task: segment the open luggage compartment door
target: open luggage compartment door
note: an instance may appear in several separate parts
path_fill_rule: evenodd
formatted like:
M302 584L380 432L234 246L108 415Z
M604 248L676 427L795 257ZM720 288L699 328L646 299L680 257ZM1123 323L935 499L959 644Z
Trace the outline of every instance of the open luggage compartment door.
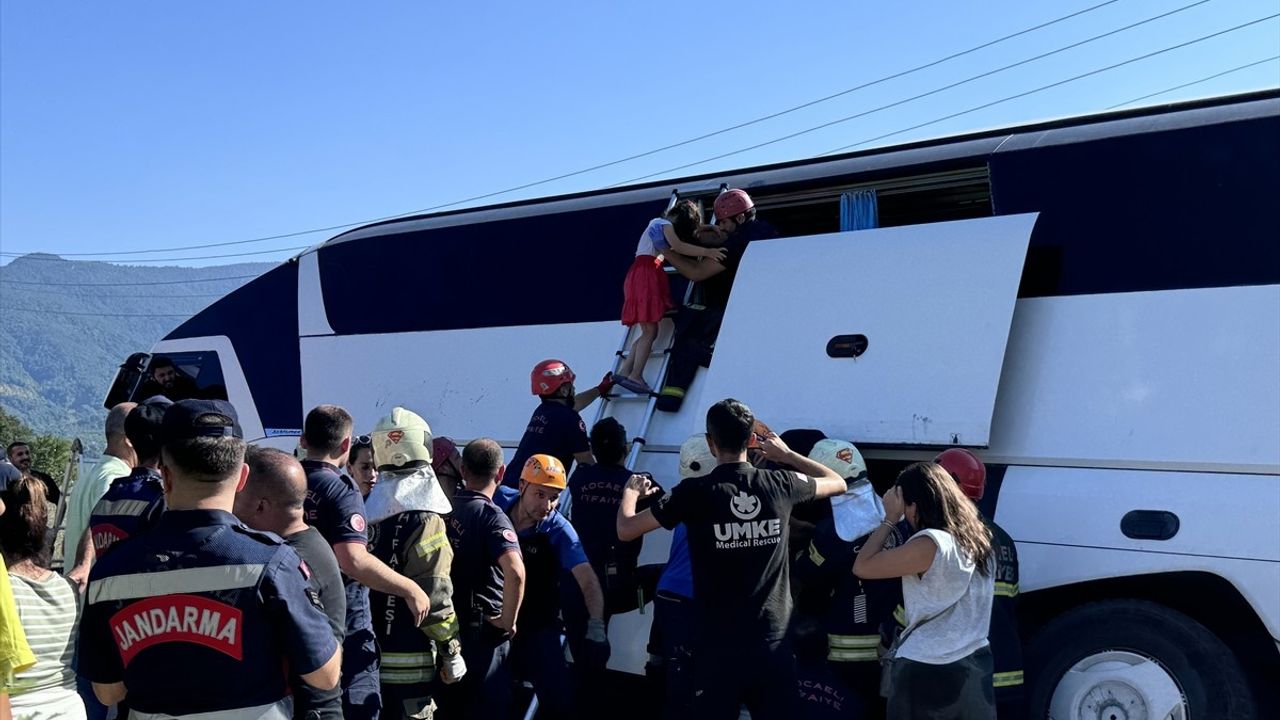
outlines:
M772 429L819 428L830 436L867 444L986 446L1024 260L1036 217L1035 213L951 222L779 239L752 243L741 263L707 380L705 403L732 396L744 401Z

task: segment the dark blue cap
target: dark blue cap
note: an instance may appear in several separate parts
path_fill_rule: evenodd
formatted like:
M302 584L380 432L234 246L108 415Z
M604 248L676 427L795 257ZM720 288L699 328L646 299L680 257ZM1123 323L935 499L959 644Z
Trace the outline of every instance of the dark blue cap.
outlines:
M165 443L202 437L228 437L243 438L236 411L230 403L222 400L201 400L192 399L179 401L168 407L164 414L162 435Z
M161 395L149 399L133 408L125 418L125 434L142 459L149 459L159 454L162 443L162 431L163 421L167 408L173 404Z

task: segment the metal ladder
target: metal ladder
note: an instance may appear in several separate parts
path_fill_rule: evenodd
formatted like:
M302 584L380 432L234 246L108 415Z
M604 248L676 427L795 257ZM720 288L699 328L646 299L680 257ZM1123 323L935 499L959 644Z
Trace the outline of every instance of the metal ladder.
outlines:
M646 406L638 434L632 439L625 465L630 468L634 466L646 442L645 438L656 409L659 392L651 392L647 396L632 394L622 395L606 394L601 396L600 403L591 427L608 416L609 409L613 402L647 399ZM665 349L653 352L649 359L660 356L663 358L658 374L656 387L660 391L665 382L675 336L673 332ZM611 372L616 373L628 355L632 337L632 327L627 327L615 354ZM539 707L539 700L534 693L523 716L524 720L534 720ZM692 296L695 286L694 282L688 282L682 304L687 304ZM668 212L681 199L678 190L672 190L672 195L667 207ZM560 646L563 653L567 640L562 634ZM676 273L675 269L668 266L663 269L668 274ZM719 192L723 193L727 188L727 184L721 184ZM710 225L715 223L714 210L710 218Z
M655 413L659 394L665 383L675 337L674 330L665 348L652 353L649 359L660 356L662 360L655 384L650 386L657 390L646 395L631 394L623 395L610 393L602 396L592 427L609 415L609 410L613 402L624 401L647 400L646 405L638 431L631 441L631 446L625 462L625 467L634 467L646 443L646 436ZM632 339L632 327L627 327L617 349L611 372L616 373L628 355ZM689 281L681 305L688 304L696 284ZM673 190L667 209L669 211L681 199L678 190ZM676 273L674 268L667 266L663 270L668 274ZM719 194L727 191L727 184L721 184ZM714 210L708 224L715 224ZM648 367L648 359L644 365Z

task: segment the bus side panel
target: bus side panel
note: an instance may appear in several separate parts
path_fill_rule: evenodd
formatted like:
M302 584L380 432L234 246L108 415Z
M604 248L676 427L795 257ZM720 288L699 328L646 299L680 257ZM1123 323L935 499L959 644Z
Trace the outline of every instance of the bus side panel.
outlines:
M217 301L181 325L167 336L165 340L224 335L231 341L253 398L262 425L269 436L273 430L298 430L302 427L301 376L298 342L297 299L297 264L290 262L277 267Z
M1015 314L992 427L991 455L1015 462L1020 458L1035 458L1076 465L1106 464L1142 467L1142 463L1180 463L1203 469L1280 473L1280 287L1268 286L1129 293L1019 300Z
M1003 476L995 520L1017 541L1023 592L1107 578L1168 572L1201 571L1216 574L1230 581L1251 604L1273 637L1280 638L1280 523L1274 509L1280 506L1280 477L1261 475L1011 466ZM1121 520L1133 510L1170 512L1178 518L1177 533L1167 540L1129 538L1121 529ZM1233 518L1241 523L1239 531L1232 531Z

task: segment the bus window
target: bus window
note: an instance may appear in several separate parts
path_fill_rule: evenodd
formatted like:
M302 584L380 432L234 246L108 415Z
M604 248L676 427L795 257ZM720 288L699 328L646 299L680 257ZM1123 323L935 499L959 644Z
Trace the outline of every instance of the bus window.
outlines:
M158 354L151 357L145 377L133 394L133 401L141 401L157 395L163 395L174 401L194 398L227 400L228 396L221 366L216 351L198 352L177 352Z
M861 189L875 189L880 228L989 217L994 214L991 198L989 174L985 166L921 175L894 177L834 187L828 186L771 194L766 191L752 193L761 217L777 228L782 238L840 232L840 196L842 192Z

